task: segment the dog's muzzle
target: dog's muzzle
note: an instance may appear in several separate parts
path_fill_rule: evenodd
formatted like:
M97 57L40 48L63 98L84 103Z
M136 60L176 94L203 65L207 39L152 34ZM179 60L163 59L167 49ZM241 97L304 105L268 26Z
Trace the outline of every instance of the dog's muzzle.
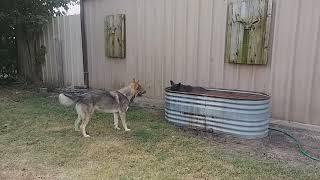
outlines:
M147 92L145 91L139 91L137 95L140 96L141 96Z

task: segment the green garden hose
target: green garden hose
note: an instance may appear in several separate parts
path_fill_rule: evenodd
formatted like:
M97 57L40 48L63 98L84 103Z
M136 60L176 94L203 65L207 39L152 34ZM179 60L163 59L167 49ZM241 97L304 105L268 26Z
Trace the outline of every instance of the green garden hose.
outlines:
M293 139L298 148L300 153L305 156L311 159L316 161L320 161L320 158L315 157L311 155L305 150L297 139L292 135L284 131L278 129L272 128L268 128L271 130L275 131L280 132L286 135L292 139Z

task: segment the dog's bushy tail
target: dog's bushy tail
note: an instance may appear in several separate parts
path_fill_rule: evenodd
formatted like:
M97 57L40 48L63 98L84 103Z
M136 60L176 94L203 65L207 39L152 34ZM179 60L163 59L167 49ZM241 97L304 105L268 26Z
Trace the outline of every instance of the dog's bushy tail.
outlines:
M63 105L67 106L71 106L76 102L72 100L72 99L61 93L60 95L59 93L59 102Z

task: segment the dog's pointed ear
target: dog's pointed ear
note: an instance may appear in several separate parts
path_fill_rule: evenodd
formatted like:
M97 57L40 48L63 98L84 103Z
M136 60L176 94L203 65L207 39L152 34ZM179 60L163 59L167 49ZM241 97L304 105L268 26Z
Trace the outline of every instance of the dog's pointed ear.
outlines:
M175 84L171 79L170 82L171 86L173 86Z

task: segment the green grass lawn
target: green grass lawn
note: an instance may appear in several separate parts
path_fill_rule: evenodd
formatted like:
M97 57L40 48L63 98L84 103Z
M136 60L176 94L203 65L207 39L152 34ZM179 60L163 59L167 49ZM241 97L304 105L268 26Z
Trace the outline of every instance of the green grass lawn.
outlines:
M318 165L306 167L290 165L290 162L261 160L257 157L235 152L215 144L209 140L179 130L165 121L162 114L137 108L130 109L127 117L129 126L132 130L128 132L120 131L113 129L113 116L109 114L96 113L87 127L87 132L93 137L87 138L81 137L80 133L74 131L73 126L76 115L74 109L61 106L54 100L25 91L0 87L0 179L319 179L320 173Z

